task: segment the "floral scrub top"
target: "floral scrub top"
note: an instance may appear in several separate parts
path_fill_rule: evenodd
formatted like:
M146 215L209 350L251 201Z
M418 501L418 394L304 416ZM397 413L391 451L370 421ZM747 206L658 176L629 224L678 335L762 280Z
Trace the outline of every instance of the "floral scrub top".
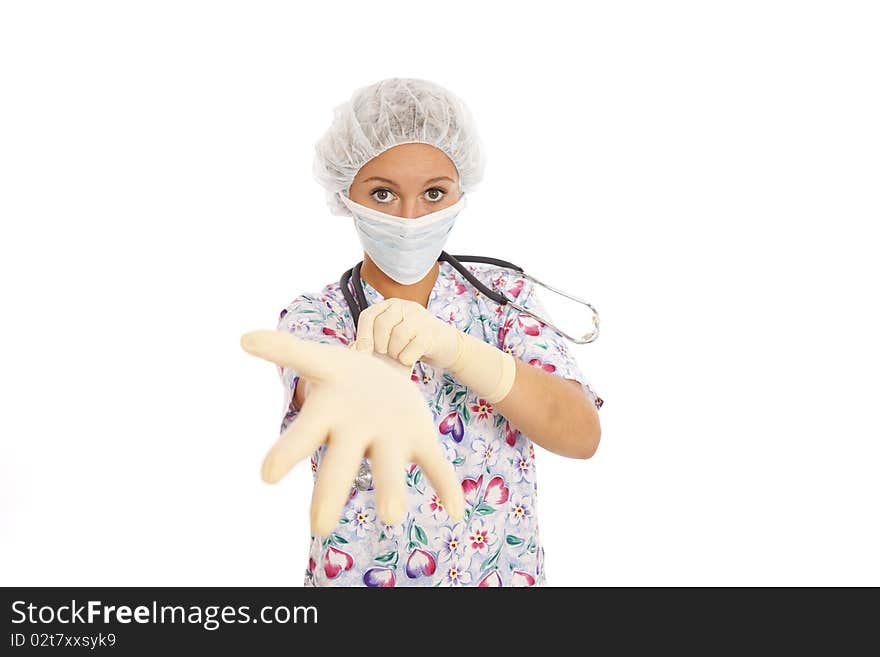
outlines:
M421 389L435 419L438 440L461 481L466 502L465 518L458 523L449 517L420 468L410 463L406 476L409 511L400 525L385 526L376 514L374 489L362 490L354 486L336 530L326 538L312 536L305 578L305 586L528 586L545 584L544 551L539 537L535 456L532 442L484 400L447 373L417 361L411 378ZM598 409L603 403L583 376L563 337L556 331L508 306L502 307L475 290L452 266L443 260L426 308L436 317L531 364L559 376L576 380ZM355 339L353 321L338 282L326 285L320 293L299 295L280 315L278 328L303 339L346 346ZM546 317L529 281L509 269L469 263L464 265L486 285L500 291L540 316ZM291 368L277 367L285 390L282 432L297 418L292 396L299 377ZM366 299L373 305L384 298L362 278ZM310 458L314 481L317 477L325 445Z

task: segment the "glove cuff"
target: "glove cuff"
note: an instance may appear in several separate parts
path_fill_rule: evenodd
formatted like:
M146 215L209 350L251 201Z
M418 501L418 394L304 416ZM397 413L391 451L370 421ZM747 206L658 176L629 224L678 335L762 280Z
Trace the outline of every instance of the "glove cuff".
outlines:
M457 331L459 345L457 358L446 369L477 394L491 403L497 403L507 396L515 381L516 366L514 357L510 354L460 331Z

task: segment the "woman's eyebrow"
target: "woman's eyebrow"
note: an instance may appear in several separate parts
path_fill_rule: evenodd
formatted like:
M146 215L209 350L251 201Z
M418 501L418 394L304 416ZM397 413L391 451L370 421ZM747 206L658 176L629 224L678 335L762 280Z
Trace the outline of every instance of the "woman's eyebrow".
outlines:
M372 180L376 180L384 182L389 184L393 186L397 186L395 182L386 178L375 176L373 176L362 181L361 180L361 184L365 184ZM452 183L456 182L450 178L446 176L442 176L427 180L424 184L426 185L435 182L442 180L447 180Z
M396 187L396 183L388 179L376 176L371 177L361 181L361 184L365 184L373 180L376 180L384 182Z

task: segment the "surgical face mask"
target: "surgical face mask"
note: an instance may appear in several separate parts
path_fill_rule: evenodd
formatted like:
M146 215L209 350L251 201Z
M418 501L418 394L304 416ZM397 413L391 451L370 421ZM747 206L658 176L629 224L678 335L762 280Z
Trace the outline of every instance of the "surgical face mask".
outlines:
M339 198L353 214L356 229L364 250L381 270L391 278L401 284L412 285L425 277L438 259L457 216L465 204L465 194L461 195L455 204L417 218L404 218L384 213L356 203L339 191Z

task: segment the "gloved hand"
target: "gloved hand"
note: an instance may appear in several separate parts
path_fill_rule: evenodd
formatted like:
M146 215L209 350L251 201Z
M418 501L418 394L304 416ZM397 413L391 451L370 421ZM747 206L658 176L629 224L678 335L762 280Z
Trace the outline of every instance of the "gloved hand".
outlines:
M292 368L309 383L309 393L298 416L279 438L264 460L261 477L269 483L276 483L298 462L308 457L323 443L327 445L314 489L310 512L312 533L321 537L329 534L337 525L363 457L370 458L379 517L388 524L398 524L406 512L406 467L409 462L418 463L433 485L447 512L455 519L463 518L464 500L461 486L452 465L441 451L432 415L422 395L410 378L411 368L370 352L303 340L283 331L259 330L243 334L241 347L249 353L282 366Z
M448 371L481 397L492 403L502 400L509 392L515 380L515 360L510 354L465 333L433 316L426 308L414 301L389 298L367 308L359 315L356 350L372 350L379 354L386 354L406 366L411 367L417 359Z

